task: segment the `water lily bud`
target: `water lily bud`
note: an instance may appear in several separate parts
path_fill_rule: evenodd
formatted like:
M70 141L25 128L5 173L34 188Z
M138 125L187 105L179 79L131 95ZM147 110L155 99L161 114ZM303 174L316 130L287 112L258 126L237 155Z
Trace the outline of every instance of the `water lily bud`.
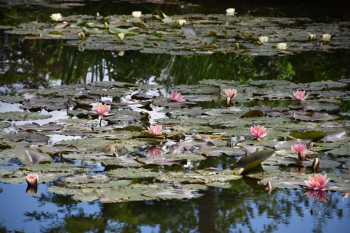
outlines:
M107 31L108 27L108 23L106 22L104 22L104 27Z
M98 11L96 14L96 18L100 17L100 15Z
M78 37L80 40L84 40L85 38L85 33L84 32L80 32L79 34L78 32Z
M118 56L122 56L126 53L123 51L119 51L118 54Z
M234 46L234 47L237 51L240 47L240 44L239 43L235 43Z
M122 39L123 41L125 37L124 33L118 33L117 35L118 39L122 41Z
M178 24L182 27L186 25L186 20L180 19L179 21L178 19Z
M317 173L319 168L319 162L318 158L315 158L315 159L312 164L312 171L315 173Z
M309 34L308 37L309 41L314 41L316 39L316 35L314 34Z

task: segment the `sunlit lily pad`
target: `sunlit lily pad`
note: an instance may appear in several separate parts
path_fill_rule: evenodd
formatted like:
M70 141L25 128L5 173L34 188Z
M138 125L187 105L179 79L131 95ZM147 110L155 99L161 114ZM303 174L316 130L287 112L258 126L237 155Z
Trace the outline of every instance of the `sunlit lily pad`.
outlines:
M119 178L117 179L124 178L144 178L153 177L157 176L158 172L155 172L151 169L137 168L139 169L131 168L126 168L128 169L124 169L110 170L106 172L106 175L110 177Z
M52 117L52 115L48 114L44 114L28 112L22 112L16 111L18 112L8 112L0 113L0 120L17 121L23 121L34 120L43 119L47 119Z

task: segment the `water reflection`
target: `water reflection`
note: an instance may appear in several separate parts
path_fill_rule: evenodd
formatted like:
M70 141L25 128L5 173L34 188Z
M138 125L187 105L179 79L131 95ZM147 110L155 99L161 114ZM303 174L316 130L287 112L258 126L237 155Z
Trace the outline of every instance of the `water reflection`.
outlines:
M74 201L68 196L56 195L46 191L47 185L39 184L41 191L37 196L29 196L24 193L25 185L12 185L0 184L2 190L0 204L5 211L0 212L0 222L6 221L6 227L2 226L3 230L11 231L24 229L35 232L125 232L283 232L302 228L306 232L334 232L341 227L345 227L350 219L350 200L343 201L340 193L329 193L329 202L321 202L305 196L302 190L283 190L279 189L268 195L265 190L257 190L246 184L244 180L232 181L232 188L228 189L210 188L203 197L197 199L185 201L166 201L130 202L109 204L96 202L88 203L79 203ZM14 223L24 221L19 225ZM23 190L16 193L16 189Z
M153 82L169 86L183 84L197 84L200 80L209 79L236 80L242 82L265 79L289 80L295 83L299 83L326 80L335 80L350 77L350 70L345 68L349 64L350 50L339 50L332 53L308 52L301 53L290 56L276 56L268 57L260 56L254 57L230 55L202 56L203 55L184 56L161 54L144 54L137 51L127 51L123 56L119 56L117 51L80 51L75 47L66 47L64 41L56 40L34 40L20 42L19 36L3 34L9 36L8 40L2 41L1 47L2 53L2 64L0 68L2 86L12 87L10 83L22 84L21 88L44 88L50 85L63 85L83 83L90 83L96 81L121 81L135 83L146 83L151 76Z

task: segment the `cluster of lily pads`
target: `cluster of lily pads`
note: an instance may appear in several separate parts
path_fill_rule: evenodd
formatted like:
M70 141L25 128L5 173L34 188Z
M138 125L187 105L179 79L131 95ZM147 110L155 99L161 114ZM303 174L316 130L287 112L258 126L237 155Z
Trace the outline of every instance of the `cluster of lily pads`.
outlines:
M103 202L193 198L201 196L198 191L206 189L210 186L224 188L232 187L230 181L246 176L256 178L261 185L266 185L270 194L279 188L293 188L310 187L306 194L322 201L327 200L327 191L341 191L346 198L350 192L348 181L349 172L346 164L350 163L347 158L328 159L329 156L347 156L349 152L347 133L350 123L346 119L347 113L341 111L341 104L348 101L348 80L298 84L286 81L253 81L244 85L234 81L216 80L204 80L197 85L176 85L172 92L164 97L161 93L165 86L116 82L97 82L90 84L66 85L37 90L22 90L32 94L32 98L26 99L20 96L2 96L1 101L5 104L17 103L24 111L0 113L0 132L1 144L0 161L6 166L0 166L0 181L7 183L22 183L27 180L29 193L37 192L37 183L58 182L49 186L48 190L55 193L72 195L75 200L90 201L98 199ZM228 168L203 167L200 161L223 156L230 158L232 163ZM14 129L10 122L21 121L37 121L41 119L54 119L49 124L21 123ZM201 107L206 104L215 105L209 108ZM24 166L15 166L17 160ZM68 117L56 117L62 113ZM335 166L341 172L334 173ZM264 171L255 170L261 166ZM103 173L95 173L101 169Z
M52 14L51 19L56 23L26 23L10 28L6 33L23 35L25 39L67 39L67 45L76 46L81 50L114 50L123 55L125 51L136 50L145 53L163 53L183 55L194 54L227 54L232 53L244 55L271 55L314 50L349 49L349 30L346 23L323 25L317 25L304 18L285 18L237 16L234 8L228 8L225 14L214 14L210 15L194 14L169 16L160 10L153 14L144 14L140 11L135 11L130 15L121 15L101 16L97 12L96 16L74 15L64 17L59 13ZM7 25L4 29L9 29Z

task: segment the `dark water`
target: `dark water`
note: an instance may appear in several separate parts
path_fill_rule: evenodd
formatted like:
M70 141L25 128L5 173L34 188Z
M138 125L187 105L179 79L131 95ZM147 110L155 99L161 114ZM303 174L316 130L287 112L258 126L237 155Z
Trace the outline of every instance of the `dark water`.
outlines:
M14 185L0 184L2 190L0 202L2 210L0 214L1 223L0 228L1 232L13 232L17 231L30 232L294 232L302 229L303 232L345 232L350 218L350 199L343 199L339 193L329 193L330 201L326 203L306 198L303 190L275 190L269 195L263 190L255 190L251 188L248 181L239 180L232 182L232 189L222 189L212 188L202 197L197 199L184 201L166 201L132 202L108 204L102 204L98 202L86 203L75 202L68 196L55 195L46 191L46 184L40 184L38 188L39 196L32 196L25 193L27 185Z
M233 188L227 189L211 188L207 191L202 191L204 196L195 200L134 202L103 204L97 201L90 203L79 203L67 196L52 194L46 190L52 183L39 185L37 196L26 194L27 185L12 185L0 183L0 232L237 232L347 232L350 225L350 200L342 198L340 193L328 192L329 201L323 202L304 196L305 190L288 190L276 189L270 194L256 184L257 180L245 179L231 182ZM96 81L118 81L144 83L146 75L151 76L151 82L168 85L195 84L204 79L221 79L246 81L250 80L273 79L289 80L297 83L350 78L350 57L349 50L338 50L325 53L315 52L306 52L290 56L250 57L228 55L222 56L194 56L186 57L163 54L155 55L127 52L122 58L112 51L88 51L80 52L73 48L64 46L65 41L23 40L20 36L8 35L2 30L2 39L0 45L0 92L4 94L15 93L22 88L43 88L54 85L85 83ZM161 9L168 14L208 13L223 13L227 7L235 7L239 14L249 14L259 16L298 17L308 17L316 22L337 22L349 20L349 1L282 1L233 1L211 1L191 1L201 6L190 6L185 3L171 5L167 4L159 5L152 3L131 4L108 1L89 1L85 6L64 10L60 10L32 5L27 6L21 5L11 8L2 7L0 17L2 25L17 25L20 21L47 20L50 14L60 11L65 14L94 14L98 11L101 15L128 14L135 9L149 14L157 9ZM10 111L5 105L0 105L0 112ZM209 69L200 64L211 64ZM73 68L77 72L70 72Z

